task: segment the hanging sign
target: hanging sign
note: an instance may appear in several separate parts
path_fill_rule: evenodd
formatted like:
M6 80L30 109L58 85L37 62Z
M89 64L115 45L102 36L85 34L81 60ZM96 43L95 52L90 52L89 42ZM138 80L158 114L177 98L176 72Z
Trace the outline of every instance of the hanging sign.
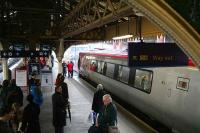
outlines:
M161 67L180 66L184 66L188 65L188 58L182 50L174 43L145 43L141 42L137 43L132 43L132 42L128 44L128 65L134 67Z
M36 51L32 51L30 50L26 51L28 50L24 51L26 50L18 51L4 50L2 51L0 51L0 57L3 58L11 58L15 57L13 58L22 57L49 57L50 53L50 51L42 51L44 50Z

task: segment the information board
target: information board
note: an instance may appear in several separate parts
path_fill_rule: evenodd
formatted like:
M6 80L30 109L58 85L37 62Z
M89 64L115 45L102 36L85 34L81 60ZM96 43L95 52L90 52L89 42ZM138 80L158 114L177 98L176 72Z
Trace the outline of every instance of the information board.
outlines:
M41 86L44 87L52 87L53 85L53 81L52 72L50 71L41 71L41 78L42 82L41 80Z
M161 67L180 66L184 66L188 65L188 58L184 52L174 43L146 43L140 42L138 43L129 43L128 46L128 65L134 67Z

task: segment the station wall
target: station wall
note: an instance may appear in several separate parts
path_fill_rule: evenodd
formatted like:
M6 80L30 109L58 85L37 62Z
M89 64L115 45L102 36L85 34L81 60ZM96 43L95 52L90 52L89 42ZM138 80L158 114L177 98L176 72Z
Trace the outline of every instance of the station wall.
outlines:
M118 23L110 26L106 28L106 36L105 40L111 40L112 38L116 36L120 36L124 35L131 34L134 36L137 36L138 34L138 27L136 23L136 19L135 17L131 17L129 22L127 21ZM155 36L155 37L160 34L164 34L164 32L160 30L157 26L152 23L147 19L144 17L142 17L141 24L142 24L141 29L142 38L143 37L148 37Z

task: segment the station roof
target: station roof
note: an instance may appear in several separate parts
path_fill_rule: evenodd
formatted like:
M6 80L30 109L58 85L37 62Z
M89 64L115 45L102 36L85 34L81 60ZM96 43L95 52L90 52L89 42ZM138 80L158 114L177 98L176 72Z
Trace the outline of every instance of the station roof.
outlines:
M105 24L111 24L120 19L120 21L128 21L127 16L134 14L131 8L120 0L1 0L0 3L0 34L1 38L10 38L8 39L17 38L30 38L53 39L57 39L63 37L73 37L73 36L93 29L97 27L100 27Z

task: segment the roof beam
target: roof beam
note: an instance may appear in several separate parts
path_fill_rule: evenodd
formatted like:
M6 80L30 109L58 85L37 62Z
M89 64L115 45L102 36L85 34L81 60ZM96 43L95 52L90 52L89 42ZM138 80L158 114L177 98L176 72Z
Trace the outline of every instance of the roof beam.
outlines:
M127 6L126 7L119 9L121 10L116 10L115 13L117 14L113 15L111 12L110 14L103 17L94 21L93 22L86 25L85 26L71 32L65 32L61 35L66 38L68 37L71 37L78 34L88 31L95 28L100 27L106 24L117 20L123 17L128 16L134 14L134 12L133 12L131 7Z

